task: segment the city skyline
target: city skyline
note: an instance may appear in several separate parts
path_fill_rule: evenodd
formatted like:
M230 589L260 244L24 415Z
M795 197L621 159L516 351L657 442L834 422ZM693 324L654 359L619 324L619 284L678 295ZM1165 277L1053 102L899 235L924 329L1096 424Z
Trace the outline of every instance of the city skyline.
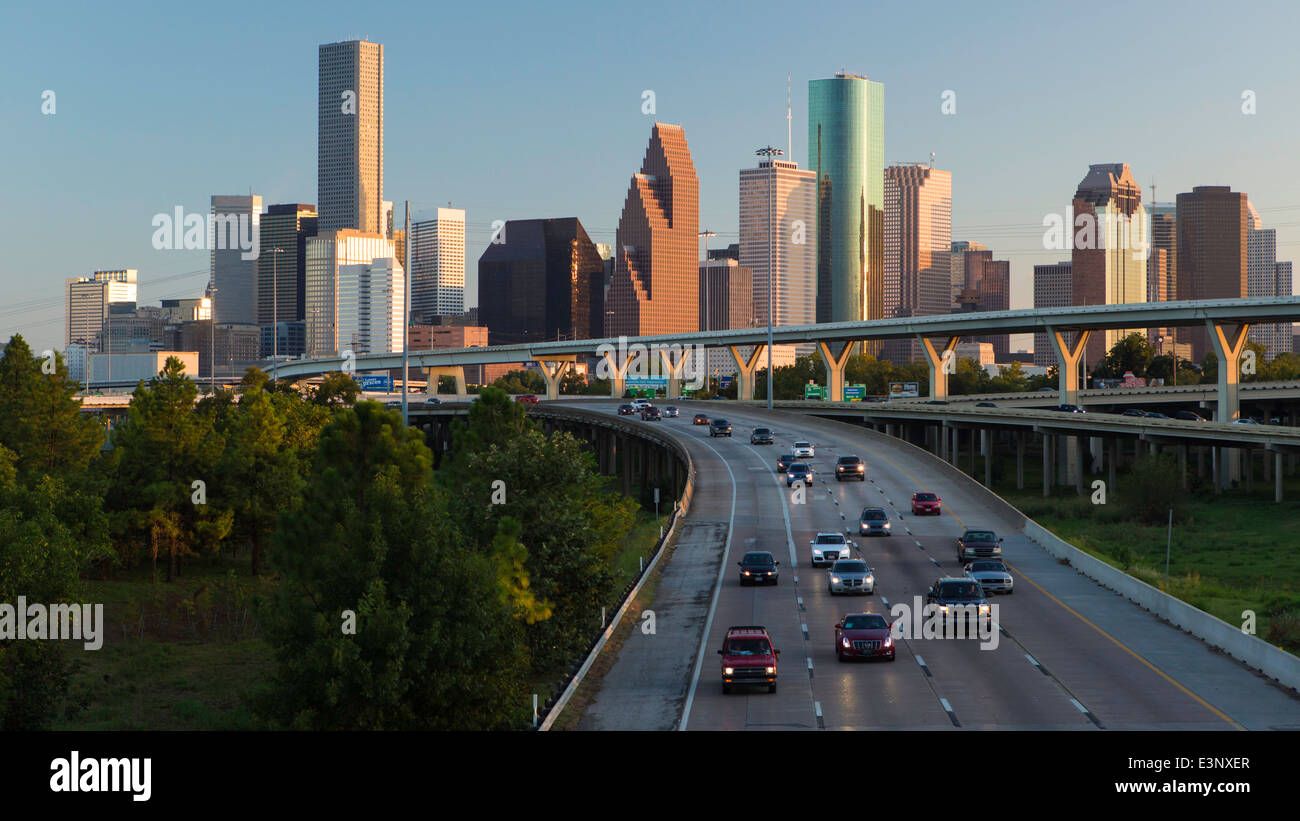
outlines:
M1045 92L1042 81L1000 82L985 73L913 66L889 43L865 62L842 40L835 40L836 59L886 85L886 159L914 159L933 149L954 175L954 240L981 241L1012 261L1012 308L1031 305L1032 263L1056 261L1061 253L1040 248L1042 216L1060 210L1061 191L1076 182L1079 165L1124 157L1143 186L1158 176L1162 199L1221 180L1248 194L1278 233L1278 258L1289 259L1296 234L1283 212L1297 207L1272 180L1290 159L1279 154L1266 165L1259 161L1271 142L1259 135L1280 113L1268 92L1284 85L1293 67L1269 65L1268 48L1244 51L1243 80L1230 90L1166 86L1158 106L1133 100L1072 102L1105 112L1145 112L1146 120L1117 138L1062 136L1046 146L1038 137L1033 179L1002 186L1013 200L967 196L1016 163L1016 144L1026 136L1011 124L997 125L988 95L1025 95L1049 118L1063 103ZM611 241L629 149L655 118L678 122L690 132L701 185L701 224L714 228L721 246L737 238L733 175L752 161L752 143L786 144L784 73L793 72L794 158L808 155L799 124L807 118L806 81L830 76L835 69L801 45L791 45L786 66L770 66L771 77L726 94L727 106L684 85L669 53L630 76L648 76L628 86L628 114L610 118L622 107L590 90L579 91L588 132L565 134L566 150L557 150L556 136L542 129L533 138L546 163L531 163L523 151L528 133L492 133L492 124L506 114L468 103L452 107L413 102L412 89L429 84L415 76L421 57L411 37L395 27L365 35L386 47L386 91L403 120L387 126L385 197L409 196L417 220L450 199L469 212L467 254L477 255L487 243L492 220L576 213L597 242ZM303 27L303 34L276 32L277 52L248 73L259 80L241 94L261 121L285 123L251 132L237 116L210 124L216 138L240 134L265 146L259 157L232 151L207 155L204 163L176 164L175 155L200 128L193 108L158 137L145 141L158 156L121 144L139 128L157 127L154 117L142 116L138 125L97 117L104 149L123 149L125 171L145 160L176 169L184 184L156 173L78 235L77 243L58 242L59 254L19 252L0 273L0 291L9 296L0 324L4 337L19 330L37 347L56 346L62 335L62 280L117 266L139 269L142 301L200 294L207 274L206 252L156 251L148 246L150 216L177 208L203 213L213 192L253 189L267 202L310 202L314 135L302 115L316 106L313 49L341 39L337 29ZM34 207L8 213L9 223L38 238L49 229L39 223L47 190L76 184L79 161L63 172L48 165L67 158L72 132L85 135L86 80L60 67L48 81L28 66L17 75L60 92L57 114L41 115L39 96L33 96L32 123L17 117L15 133L19 150L31 150L56 184L36 186ZM1186 41L1229 36L1234 24L1226 18L1213 35L1174 26L1144 31L1159 55ZM529 85L531 94L553 104L578 67L563 61ZM446 151L410 153L426 141L409 124L435 115L445 120L439 135L456 137ZM1200 127L1191 146L1173 148L1148 135L1172 129L1188 134L1188 121ZM466 131L485 145L465 162L446 159L464 148ZM1071 18L1068 12L1052 12L1032 27L1045 31ZM996 152L979 152L981 128L1003 143ZM1258 115L1243 114L1243 89L1259 95ZM513 113L526 117L538 105L511 94ZM717 71L717 56L699 54L694 71ZM760 124L753 138L737 139L733 124ZM658 114L644 114L644 90L654 91ZM944 91L955 88L955 113L943 114ZM137 62L113 71L151 77ZM80 196L91 209L102 202L94 189ZM475 282L468 282L466 305L477 304ZM193 175L207 167L201 189L193 188ZM17 185L32 172L19 167ZM1212 117L1201 110L1217 99ZM296 113L266 112L273 105ZM469 84L480 90L494 79ZM508 27L528 22L509 17Z

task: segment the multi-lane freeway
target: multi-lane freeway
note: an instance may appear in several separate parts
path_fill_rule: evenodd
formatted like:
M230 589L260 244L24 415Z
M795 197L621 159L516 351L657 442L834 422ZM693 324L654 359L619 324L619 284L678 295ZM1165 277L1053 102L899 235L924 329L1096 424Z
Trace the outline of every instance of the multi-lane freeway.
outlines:
M893 438L834 421L731 403L681 403L682 418L647 423L681 438L692 451L698 473L694 501L649 608L655 610L655 633L633 630L580 722L583 729L1080 729L1300 729L1300 699L1064 566L1019 532L1022 524L982 503L980 487L928 453ZM997 597L999 634L996 648L978 640L905 639L897 645L897 661L839 662L833 647L834 625L844 614L871 610L887 614L895 603L913 604L938 577L961 575L954 542L966 527L992 529L1005 537L1004 556L1014 575L1015 593ZM780 651L780 688L722 693L717 652L730 625L765 625ZM829 595L825 569L810 567L808 544L818 531L846 530L876 574L876 594L850 598ZM818 476L800 505L774 463L797 440L813 441ZM747 550L770 550L781 563L778 586L739 586L736 563ZM889 510L894 536L869 538L857 536L857 517L867 505ZM867 482L836 483L833 464L842 455L859 455L867 462ZM936 491L943 499L942 517L912 517L909 499L918 490ZM709 438L707 427L690 425L691 415L700 411L732 421L734 438ZM749 431L756 426L772 428L775 445L749 445ZM614 414L615 403L592 401L582 404Z

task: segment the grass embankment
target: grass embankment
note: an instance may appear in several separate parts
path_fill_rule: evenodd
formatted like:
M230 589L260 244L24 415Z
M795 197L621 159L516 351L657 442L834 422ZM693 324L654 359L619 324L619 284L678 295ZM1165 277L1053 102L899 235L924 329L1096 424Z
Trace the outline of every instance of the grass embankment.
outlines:
M1257 462L1253 490L1238 488L1216 496L1210 486L1196 478L1195 458L1188 460L1190 489L1179 496L1181 508L1173 524L1169 556L1169 574L1165 574L1167 526L1162 515L1146 522L1130 502L1133 491L1130 478L1121 471L1115 488L1107 488L1107 504L1092 504L1092 480L1107 479L1106 474L1084 476L1085 495L1079 496L1073 488L1057 488L1049 498L1042 495L1041 451L1035 450L1025 458L1025 490L1015 489L1015 458L994 459L994 491L1057 536L1113 566L1233 625L1243 625L1247 609L1256 613L1255 635L1296 654L1300 647L1300 476L1285 476L1283 503L1273 502L1273 482L1264 481ZM975 477L983 481L983 458L977 460ZM1166 479L1175 484L1181 480L1175 472ZM969 463L963 457L962 467L969 472Z
M87 580L82 583L82 601L105 604L103 648L89 653L78 646L64 648L73 666L69 692L53 728L67 730L179 730L256 729L258 725L244 699L274 672L274 659L270 646L257 635L253 595L268 583L250 575L247 560L214 557L186 562L183 575L168 585L161 569L156 580L150 566L116 571L110 580Z

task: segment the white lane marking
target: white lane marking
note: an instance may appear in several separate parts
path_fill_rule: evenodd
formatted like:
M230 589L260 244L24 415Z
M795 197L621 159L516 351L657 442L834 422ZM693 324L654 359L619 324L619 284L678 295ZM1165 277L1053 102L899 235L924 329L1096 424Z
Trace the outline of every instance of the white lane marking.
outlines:
M710 631L728 562L729 552L732 540L736 507L737 487L734 474L726 459L711 445L701 439L701 443L705 445L718 456L726 468L732 482L732 495L730 516L724 553L702 636L690 687L679 727L680 731L686 731L695 692L697 688ZM793 545L791 547L793 556Z
M889 605L887 598L885 598L882 594L881 598L882 604L888 609Z
M793 578L794 584L798 584L799 582L799 578L796 574ZM792 559L792 563L794 561L793 557Z
M943 698L940 699L942 705L946 712L953 713L951 706L947 700Z
M922 545L922 543L918 540L914 540L916 545L916 546L921 547Z
M807 657L807 667L810 672L813 670L813 661L811 657Z
M926 665L923 659L920 655L915 655L914 657L919 665L924 668Z
M1075 698L1070 698L1071 703L1083 714L1087 715L1089 711L1079 702Z
M809 637L808 636L808 628L806 624L801 624L801 628L805 638Z
M821 706L819 701L815 701L814 704L816 717L820 719L823 717Z
M1041 669L1041 666L1030 654L1026 653L1025 656L1031 664L1032 664L1037 668Z
M926 557L936 566L940 566L938 561L937 561L932 557Z
M804 609L804 604L802 598L803 597L797 597L797 602L798 606L801 610Z

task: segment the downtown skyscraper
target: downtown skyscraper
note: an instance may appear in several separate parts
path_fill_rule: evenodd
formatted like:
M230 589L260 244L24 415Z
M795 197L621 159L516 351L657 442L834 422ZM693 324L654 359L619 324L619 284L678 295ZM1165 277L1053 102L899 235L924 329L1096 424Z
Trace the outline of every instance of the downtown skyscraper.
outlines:
M1176 200L1177 248L1176 284L1178 300L1230 298L1242 298L1248 295L1247 237L1248 225L1247 199L1244 193L1231 191L1229 186L1195 186L1191 192L1177 194ZM1191 359L1199 363L1211 348L1206 328L1193 326L1177 329L1179 343L1191 343Z
M438 208L433 219L417 221L411 224L410 248L411 270L411 313L420 324L430 324L433 316L459 316L465 312L466 212L462 209Z
M769 252L774 276L771 282L773 326L813 324L816 320L817 277L816 272L816 193L814 172L799 169L796 162L762 159L755 168L741 169L739 179L739 264L752 272L752 312L757 324L766 325L768 311L768 276Z
M883 125L884 107L884 85L861 76L840 72L834 78L809 81L809 167L817 176L817 309L817 322L875 319L884 317L883 261L884 193Z
M920 164L889 166L885 171L883 292L885 317L906 317L951 313L951 216L952 194L951 173ZM889 340L884 346L883 356L896 364L921 359L920 343L914 339Z
M350 229L387 236L383 205L384 46L367 41L348 41L318 46L318 185L319 231L323 233L340 229Z
M1073 304L1077 306L1131 304L1147 302L1147 221L1140 188L1134 179L1127 163L1093 164L1077 188L1072 201L1073 218L1070 223L1073 232L1072 267ZM1146 328L1097 330L1090 335L1086 348L1085 360L1089 369L1095 366L1117 342L1132 333L1146 334Z
M1277 246L1276 229L1265 229L1255 207L1247 200L1247 297L1275 297L1292 295L1291 262L1277 262ZM1290 353L1293 349L1292 323L1265 323L1252 325L1248 332L1249 338L1265 347L1264 359L1271 360L1283 353Z
M656 122L639 172L633 175L616 232L614 266L607 309L611 311L605 334L631 336L698 331L699 309L698 233L699 229L699 184L682 126Z

